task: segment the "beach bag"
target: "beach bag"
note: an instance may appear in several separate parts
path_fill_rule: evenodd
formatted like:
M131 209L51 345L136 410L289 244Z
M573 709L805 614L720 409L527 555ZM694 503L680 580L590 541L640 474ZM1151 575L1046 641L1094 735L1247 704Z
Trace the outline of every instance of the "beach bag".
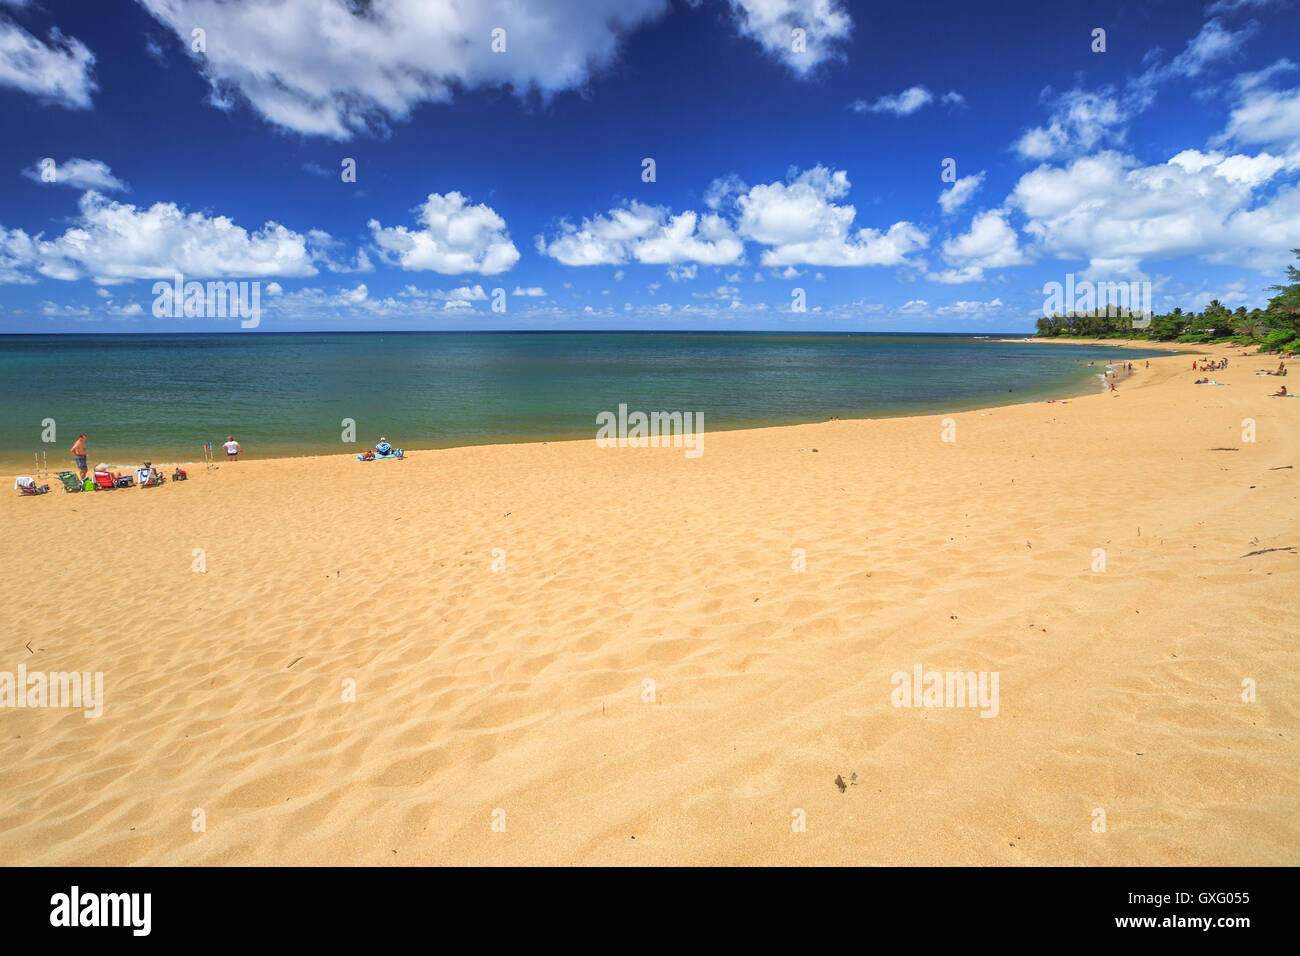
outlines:
M87 476L84 480L83 485L83 491L94 491L94 483L91 477Z

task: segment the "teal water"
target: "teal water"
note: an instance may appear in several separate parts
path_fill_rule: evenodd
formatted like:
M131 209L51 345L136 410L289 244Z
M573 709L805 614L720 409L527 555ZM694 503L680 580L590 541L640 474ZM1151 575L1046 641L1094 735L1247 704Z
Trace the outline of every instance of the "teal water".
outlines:
M249 457L345 453L372 444L382 435L408 449L519 441L594 438L599 411L702 411L706 431L848 418L933 413L1079 394L1100 388L1097 377L1106 361L1133 360L1158 353L1067 345L1030 345L944 335L649 333L382 333L0 336L0 461L30 467L33 452L46 448L52 468L68 467L68 449L79 432L88 433L91 462L186 461L201 459L203 441L217 444L233 433ZM342 443L342 419L355 419L357 446ZM41 442L44 419L55 420L56 441Z

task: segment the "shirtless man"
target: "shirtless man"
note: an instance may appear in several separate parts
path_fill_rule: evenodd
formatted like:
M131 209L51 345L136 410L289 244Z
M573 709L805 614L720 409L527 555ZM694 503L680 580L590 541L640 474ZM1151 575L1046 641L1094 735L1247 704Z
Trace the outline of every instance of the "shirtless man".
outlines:
M83 481L87 476L87 457L86 434L81 434L73 445L70 450L74 457L80 476Z

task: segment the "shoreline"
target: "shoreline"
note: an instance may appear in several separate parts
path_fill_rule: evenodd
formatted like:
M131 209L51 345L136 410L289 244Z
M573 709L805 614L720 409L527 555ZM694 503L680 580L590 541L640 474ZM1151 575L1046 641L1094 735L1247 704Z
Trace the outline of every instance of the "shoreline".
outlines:
M1267 398L1277 385L1242 362L1214 375L1230 387L1194 387L1188 361L1171 354L1112 393L924 416L837 421L711 433L698 460L678 448L602 449L589 440L413 451L402 464L359 463L344 455L242 461L156 489L7 500L0 603L11 637L0 670L103 672L102 717L49 708L1 709L0 759L8 769L0 854L13 865L536 864L1286 865L1300 850L1300 783L1292 771L1300 717L1300 677L1293 668L1300 404ZM898 706L893 677L924 671L999 675L997 708ZM130 557L100 575L85 570L102 548ZM807 831L791 834L793 811L806 812ZM1242 700L1243 679L1258 683L1258 699ZM190 828L195 807L207 814L204 833Z
M991 404L965 404L958 402L945 411L910 412L859 417L840 417L842 421L883 421L929 417L938 415L988 411L1028 404L1042 403L1047 399L1035 398L1028 401L1016 400ZM406 449L407 457L419 453L436 452L466 448L495 448L525 445L548 445L592 441L596 430L594 424L589 436L560 437L542 440L524 437L517 441L490 440L483 442ZM241 452L242 461L307 461L315 459L353 460L356 453L366 447L358 444L353 451L324 454L314 452L242 456L248 453ZM1049 393L1071 401L1093 394L1106 392L1105 382L1101 373L1090 375L1079 381L1079 391L1067 388ZM829 419L820 419L815 421L746 425L734 428L706 429L706 434L713 435L764 430L776 428L794 428L823 423ZM23 462L21 453L0 453L0 469L12 470L14 474L33 474L22 469L32 467L34 462ZM203 468L203 459L154 460L155 468ZM138 468L145 459L141 457L137 462L106 462L114 470ZM214 462L219 466L225 456L217 444L213 445ZM61 471L77 469L66 464L57 467L51 464L49 473L52 477ZM1090 345L1113 344L1102 340L1085 340L1070 344ZM988 339L1000 343L1031 341L1027 339ZM1135 379L1127 375L1120 375L1116 382L1128 381L1131 387ZM107 461L92 453L90 457L96 461ZM1150 351L1174 351L1151 347ZM1139 344L1129 348L1145 348ZM1098 367L1106 368L1104 360ZM72 459L65 455L60 461Z

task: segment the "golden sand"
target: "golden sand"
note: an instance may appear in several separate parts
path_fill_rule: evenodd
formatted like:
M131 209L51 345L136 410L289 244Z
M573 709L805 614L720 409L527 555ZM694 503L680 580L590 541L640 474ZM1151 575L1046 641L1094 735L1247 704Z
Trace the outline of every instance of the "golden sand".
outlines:
M1252 374L1277 359L1235 356L1221 387L1194 386L1190 355L1156 358L1115 394L926 417L855 421L710 434L698 460L677 449L598 448L593 441L419 451L400 462L358 464L350 456L237 462L161 488L6 499L0 506L0 670L103 671L104 715L52 709L0 709L0 861L9 864L1294 864L1300 861L1297 622L1300 605L1300 401L1265 397L1284 380ZM991 720L969 707L893 707L891 674L924 670L998 673L1000 706ZM956 441L942 441L945 416L954 420Z

